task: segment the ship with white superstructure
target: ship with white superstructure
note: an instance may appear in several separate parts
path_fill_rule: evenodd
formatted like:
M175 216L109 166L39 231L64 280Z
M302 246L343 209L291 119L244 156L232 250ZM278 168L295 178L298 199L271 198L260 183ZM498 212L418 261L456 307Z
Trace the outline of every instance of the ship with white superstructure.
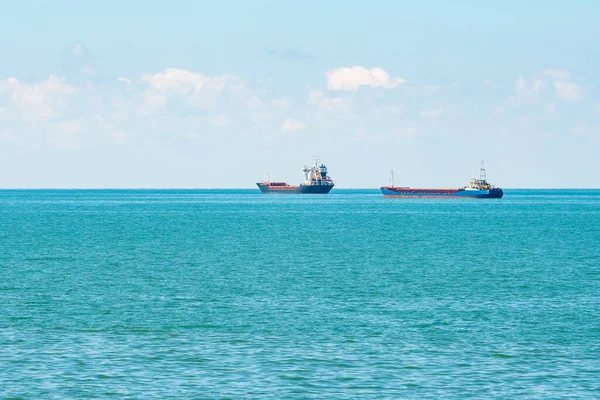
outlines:
M334 181L329 177L327 167L319 162L319 157L314 157L314 165L311 167L305 166L302 170L304 177L304 183L296 186L290 185L285 182L272 182L270 179L270 174L267 174L267 181L257 183L258 188L260 189L262 193L278 193L301 194L328 194L334 186Z

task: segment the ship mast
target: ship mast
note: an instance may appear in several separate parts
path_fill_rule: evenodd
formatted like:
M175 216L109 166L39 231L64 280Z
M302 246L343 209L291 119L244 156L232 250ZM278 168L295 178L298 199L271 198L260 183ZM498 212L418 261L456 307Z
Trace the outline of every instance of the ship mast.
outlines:
M266 174L267 174L267 183L270 184L270 171L268 170Z
M390 171L391 175L392 189L394 186L394 176L395 172L393 169Z
M481 161L480 164L480 180L483 181L487 181L486 172L484 165L484 161Z
M319 156L317 155L318 156L313 156L314 163L313 172L314 179L318 181L321 181L322 178L320 174L319 165Z

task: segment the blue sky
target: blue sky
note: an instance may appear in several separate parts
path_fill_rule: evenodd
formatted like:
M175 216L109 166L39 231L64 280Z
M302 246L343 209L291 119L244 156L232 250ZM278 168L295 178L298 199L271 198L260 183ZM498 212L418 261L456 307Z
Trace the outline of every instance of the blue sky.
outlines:
M397 184L456 187L477 173L480 159L486 162L490 182L505 187L600 187L600 54L597 50L599 3L592 1L497 2L459 1L326 1L144 1L116 2L21 1L3 3L0 30L0 188L100 188L149 187L172 188L252 187L270 170L273 178L299 184L302 166L319 154L339 188L375 188L388 182L390 168L397 170Z

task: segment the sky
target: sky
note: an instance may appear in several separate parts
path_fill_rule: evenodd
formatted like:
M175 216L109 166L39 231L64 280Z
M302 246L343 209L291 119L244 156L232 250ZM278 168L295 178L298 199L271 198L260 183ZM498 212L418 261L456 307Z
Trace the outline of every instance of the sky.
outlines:
M208 1L2 1L0 22L0 188L252 188L270 172L271 179L297 184L302 180L301 168L318 155L339 188L374 188L389 184L389 170L396 170L395 184L417 187L459 187L478 174L479 163L484 159L490 183L506 188L600 188L600 53L598 49L600 1L312 1Z

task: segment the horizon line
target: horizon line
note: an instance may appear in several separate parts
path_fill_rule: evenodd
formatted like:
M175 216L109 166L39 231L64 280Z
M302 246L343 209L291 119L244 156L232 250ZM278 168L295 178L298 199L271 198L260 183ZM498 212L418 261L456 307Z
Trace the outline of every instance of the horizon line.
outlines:
M0 187L0 191L32 190L62 190L66 191L71 190L191 190L255 190L259 193L261 193L259 189L255 188L242 187L236 188L221 188L217 187L209 188L173 187L172 188L166 187L82 187L25 187L3 188ZM510 188L501 188L504 190L600 190L600 187L514 187ZM335 188L335 190L378 190L382 187L345 187L343 188Z

